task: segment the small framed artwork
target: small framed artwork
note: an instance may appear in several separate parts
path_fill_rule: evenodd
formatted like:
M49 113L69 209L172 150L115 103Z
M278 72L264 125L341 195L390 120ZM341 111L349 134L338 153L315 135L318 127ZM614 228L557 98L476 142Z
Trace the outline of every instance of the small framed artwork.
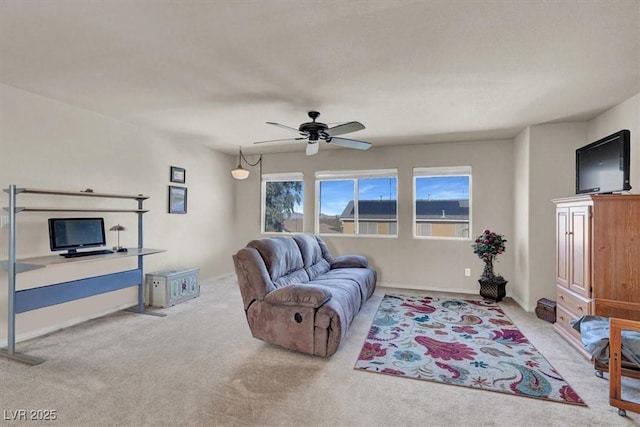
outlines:
M179 167L171 166L170 171L170 180L171 182L180 183L185 183L186 181L186 170L183 168Z
M187 214L187 188L174 186L169 186L169 193L168 198L169 202L168 211L169 213L182 214Z

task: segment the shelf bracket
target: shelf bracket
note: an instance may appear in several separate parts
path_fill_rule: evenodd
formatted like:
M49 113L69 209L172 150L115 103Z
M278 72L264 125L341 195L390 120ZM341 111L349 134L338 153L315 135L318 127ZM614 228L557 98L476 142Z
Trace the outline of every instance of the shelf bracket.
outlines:
M34 270L38 269L45 268L45 266L36 264L22 263L17 262L15 265L16 270L16 274L17 274ZM0 263L0 267L8 272L9 268L9 262L7 261L1 261Z
M15 207L14 211L17 213L21 212L25 210L25 207ZM12 211L11 207L4 207L3 210L10 213Z

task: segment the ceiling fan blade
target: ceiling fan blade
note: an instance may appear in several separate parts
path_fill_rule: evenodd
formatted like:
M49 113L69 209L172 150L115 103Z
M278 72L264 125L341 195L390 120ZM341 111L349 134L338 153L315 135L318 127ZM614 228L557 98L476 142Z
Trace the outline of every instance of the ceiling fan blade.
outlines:
M359 122L355 121L350 122L335 126L326 130L326 133L331 136L335 136L340 135L365 129L365 126Z
M329 143L344 147L362 150L366 150L371 148L372 144L368 142L355 140L351 139L341 138L331 138Z
M258 144L275 142L294 141L302 140L307 139L304 137L300 137L296 138L291 138L279 139L260 141L255 142L252 144Z
M308 156L313 155L318 153L319 149L319 144L317 141L314 143L309 142L306 147L306 155Z
M265 122L268 124L275 126L292 131L298 133L300 133L299 129L293 128L279 123L271 122Z

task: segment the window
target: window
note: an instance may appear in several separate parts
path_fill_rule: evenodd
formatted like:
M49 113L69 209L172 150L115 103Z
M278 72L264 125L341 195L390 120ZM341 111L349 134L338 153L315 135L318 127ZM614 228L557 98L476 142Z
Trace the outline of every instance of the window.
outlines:
M280 174L269 174L263 175L262 182L262 233L295 233L303 231L303 200L304 196L303 187L303 177L302 173L284 173Z
M457 238L468 239L471 234L470 226L471 222L471 208L470 204L471 186L471 166L462 166L460 167L434 167L414 168L414 237L421 238Z
M334 171L316 172L317 204L316 233L321 234L361 235L374 236L397 236L397 169L387 169L385 170L333 172Z

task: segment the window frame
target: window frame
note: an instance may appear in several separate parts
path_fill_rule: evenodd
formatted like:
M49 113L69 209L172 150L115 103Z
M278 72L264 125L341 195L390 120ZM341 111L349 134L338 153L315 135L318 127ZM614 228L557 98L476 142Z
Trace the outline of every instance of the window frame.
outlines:
M263 174L261 180L261 203L260 226L260 233L266 235L293 235L299 233L299 232L289 232L265 231L266 221L266 188L268 182L302 182L302 199L301 203L303 219L302 220L302 229L300 232L304 231L304 200L305 196L304 185L304 174L301 172L287 172L285 173L279 173Z
M398 168L390 169L360 170L330 171L317 171L315 174L315 196L314 229L314 233L322 236L339 237L372 238L398 238L399 232L398 197L399 189ZM377 178L395 178L396 226L396 234L360 234L359 202L359 198L360 180L365 179L373 179ZM354 203L354 232L349 234L341 233L330 233L320 232L320 184L327 181L353 181L353 194L352 199Z
M414 167L413 172L412 217L412 235L413 239L422 240L443 240L466 241L472 240L472 221L473 215L472 202L473 188L472 184L473 180L471 166L435 166L433 167ZM438 177L445 177L450 176L468 177L469 196L468 203L469 207L468 222L468 236L464 237L450 236L426 236L417 234L417 200L416 196L417 186L417 181L419 178Z

